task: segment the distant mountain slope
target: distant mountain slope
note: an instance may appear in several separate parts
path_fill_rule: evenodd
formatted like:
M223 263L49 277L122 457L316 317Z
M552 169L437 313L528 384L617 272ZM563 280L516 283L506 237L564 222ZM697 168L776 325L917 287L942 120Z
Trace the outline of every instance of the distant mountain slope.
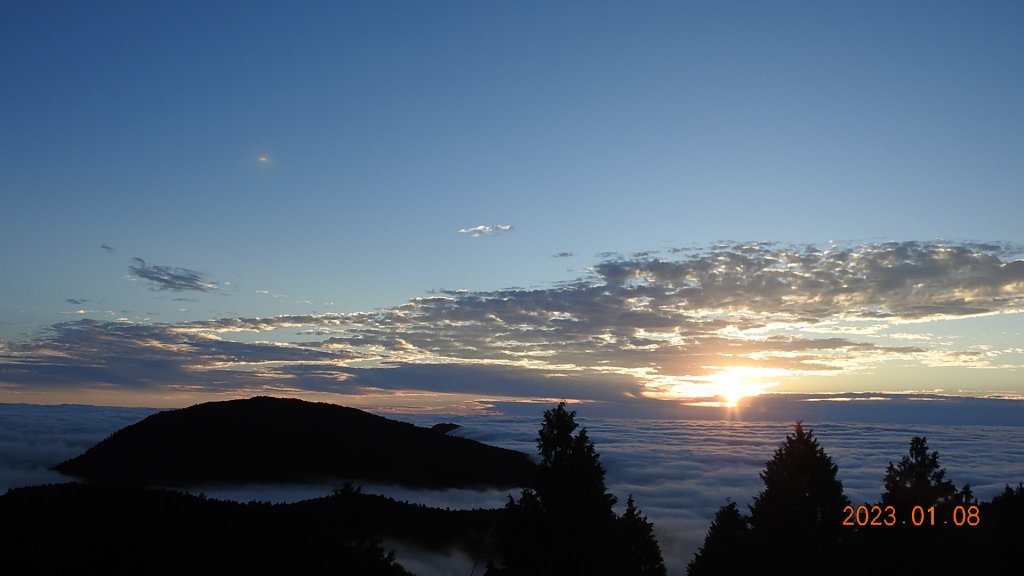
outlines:
M415 516L419 509L391 501L380 502L350 493L313 502L303 507L257 503L245 504L213 500L170 491L137 487L71 483L14 489L0 497L0 552L4 574L93 574L120 575L239 574L279 575L284 574L343 574L389 576L411 576L388 556L370 522L374 507L388 506ZM476 518L463 515L450 522Z
M91 481L157 485L177 485L216 482L301 482L345 478L387 482L426 487L461 487L479 485L507 487L529 485L536 468L527 455L404 423L338 405L257 396L252 399L205 403L178 410L158 413L118 431L79 456L55 466L57 471Z

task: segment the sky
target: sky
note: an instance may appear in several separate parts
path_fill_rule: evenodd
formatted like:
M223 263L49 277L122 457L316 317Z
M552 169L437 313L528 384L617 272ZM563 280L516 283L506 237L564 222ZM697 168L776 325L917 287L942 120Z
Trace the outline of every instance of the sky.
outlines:
M288 395L393 411L496 412L564 398L618 415L691 415L694 409L734 412L782 392L800 401L862 401L871 404L970 397L1010 402L1010 414L1024 415L1024 221L1020 217L1024 187L1024 6L1016 2L780 2L310 2L301 4L211 2L14 3L0 8L0 264L0 402L171 407L254 394Z

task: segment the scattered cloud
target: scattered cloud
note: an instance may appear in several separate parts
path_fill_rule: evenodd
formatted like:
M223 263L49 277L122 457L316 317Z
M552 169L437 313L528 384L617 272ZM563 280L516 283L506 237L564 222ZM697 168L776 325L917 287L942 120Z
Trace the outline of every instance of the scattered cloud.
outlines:
M470 228L464 228L457 231L461 234L466 234L472 237L478 237L484 235L493 235L511 231L513 230L513 225L502 224L500 225L480 225Z
M256 290L255 293L260 295L269 296L275 299L289 298L288 294L276 293L272 292L268 290Z
M794 380L869 373L886 366L970 369L979 374L1023 367L1024 359L1012 349L983 348L948 334L938 337L908 333L906 324L1024 312L1024 261L1011 259L1005 247L919 242L821 248L765 244L727 244L685 252L665 260L644 254L602 260L582 277L542 288L487 291L442 291L395 306L365 312L217 318L162 324L82 321L59 324L37 339L11 342L0 357L0 385L52 387L88 382L100 385L223 391L273 389L354 395L378 392L396 399L405 393L441 394L457 403L481 397L511 403L561 397L616 406L634 413L660 413L660 403L678 412L680 403L722 403L722 395L768 392ZM193 270L149 265L138 259L132 273L164 290L202 290L214 287Z
M0 353L0 387L14 385L30 391L90 390L155 391L201 394L295 392L302 390L289 384L298 374L305 377L304 389L346 393L359 392L346 389L342 384L348 376L336 369L347 361L361 357L358 353L342 350L319 350L269 342L236 342L167 326L87 320L56 324L45 338L12 343Z
M552 255L553 258L565 258L572 257L574 254L571 252L559 252L557 253Z
M217 284L205 281L203 274L197 271L186 268L155 265L148 265L142 258L133 258L134 264L129 267L130 274L135 277L150 282L153 289L160 290L169 290L178 292L185 291L209 291L217 288Z

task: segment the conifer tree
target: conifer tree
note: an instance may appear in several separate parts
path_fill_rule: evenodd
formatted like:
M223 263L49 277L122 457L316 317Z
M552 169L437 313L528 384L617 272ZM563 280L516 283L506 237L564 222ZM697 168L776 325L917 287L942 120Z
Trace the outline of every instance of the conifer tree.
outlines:
M900 521L883 533L872 531L867 528L859 529L859 538L863 546L872 548L878 557L895 570L918 573L954 573L961 572L986 573L976 551L978 531L958 529L951 523L953 506L961 505L966 517L966 508L977 504L969 484L958 490L939 463L938 451L929 451L926 438L914 436L910 441L909 454L894 465L891 461L886 469L881 506L891 507Z
M652 526L629 499L625 516L618 517L612 509L617 499L607 491L604 468L585 428L580 428L575 420L576 412L567 410L565 401L553 408L546 411L537 441L540 458L538 480L533 488L524 490L518 502L510 499L498 536L498 546L502 556L502 566L490 566L487 573L491 575L528 575L535 576L576 574L630 576L664 575L664 566Z
M647 518L635 505L632 495L627 498L626 510L618 520L619 528L619 541L623 547L623 574L632 574L638 576L666 576L666 571L660 547L653 531L653 525Z
M805 432L801 422L796 422L793 434L788 435L760 475L765 485L764 489L755 499L751 509L751 522L753 529L766 534L779 531L792 536L820 536L827 533L834 534L842 523L843 508L849 504L837 475L838 467L824 451L811 431Z
M946 470L939 465L939 456L937 451L929 452L925 437L913 437L910 444L909 456L904 456L898 464L888 464L884 482L885 490L882 496L882 505L892 505L898 510L909 510L916 505L925 508L946 504L955 499L957 492L954 483L946 478ZM965 490L969 493L969 487L965 485Z
M842 526L844 507L850 504L837 477L838 468L824 451L811 431L805 431L801 422L796 422L793 434L788 435L760 475L765 487L752 503L750 517L753 552L759 562L779 573L802 574L838 572L844 564L840 552L841 543L850 535L850 531Z
M749 520L739 512L735 502L730 502L719 509L709 529L703 544L687 567L687 575L692 576L699 576L723 574L742 574L747 572L751 553Z

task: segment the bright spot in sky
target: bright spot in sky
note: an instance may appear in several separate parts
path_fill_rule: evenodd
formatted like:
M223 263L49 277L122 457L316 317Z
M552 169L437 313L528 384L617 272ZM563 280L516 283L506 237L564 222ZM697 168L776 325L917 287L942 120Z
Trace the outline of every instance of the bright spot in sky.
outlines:
M269 161L269 157L265 155L261 155L258 157L258 161L262 164L268 163Z
M743 398L760 395L780 383L774 379L791 375L789 370L778 368L764 368L744 366L728 366L724 367L712 366L716 371L710 375L694 376L671 376L654 378L649 381L643 395L650 398L665 400L681 400L685 404L691 406L708 406L730 408L736 408Z
M726 367L717 373L708 377L708 381L716 396L722 398L725 407L736 407L739 401L746 397L756 396L761 394L775 383L762 381L765 376L778 376L776 370L751 367Z
M736 407L739 401L745 397L759 394L760 390L752 390L749 386L738 380L726 376L721 378L713 377L713 380L718 380L716 387L716 395L723 399L723 405L726 407Z

